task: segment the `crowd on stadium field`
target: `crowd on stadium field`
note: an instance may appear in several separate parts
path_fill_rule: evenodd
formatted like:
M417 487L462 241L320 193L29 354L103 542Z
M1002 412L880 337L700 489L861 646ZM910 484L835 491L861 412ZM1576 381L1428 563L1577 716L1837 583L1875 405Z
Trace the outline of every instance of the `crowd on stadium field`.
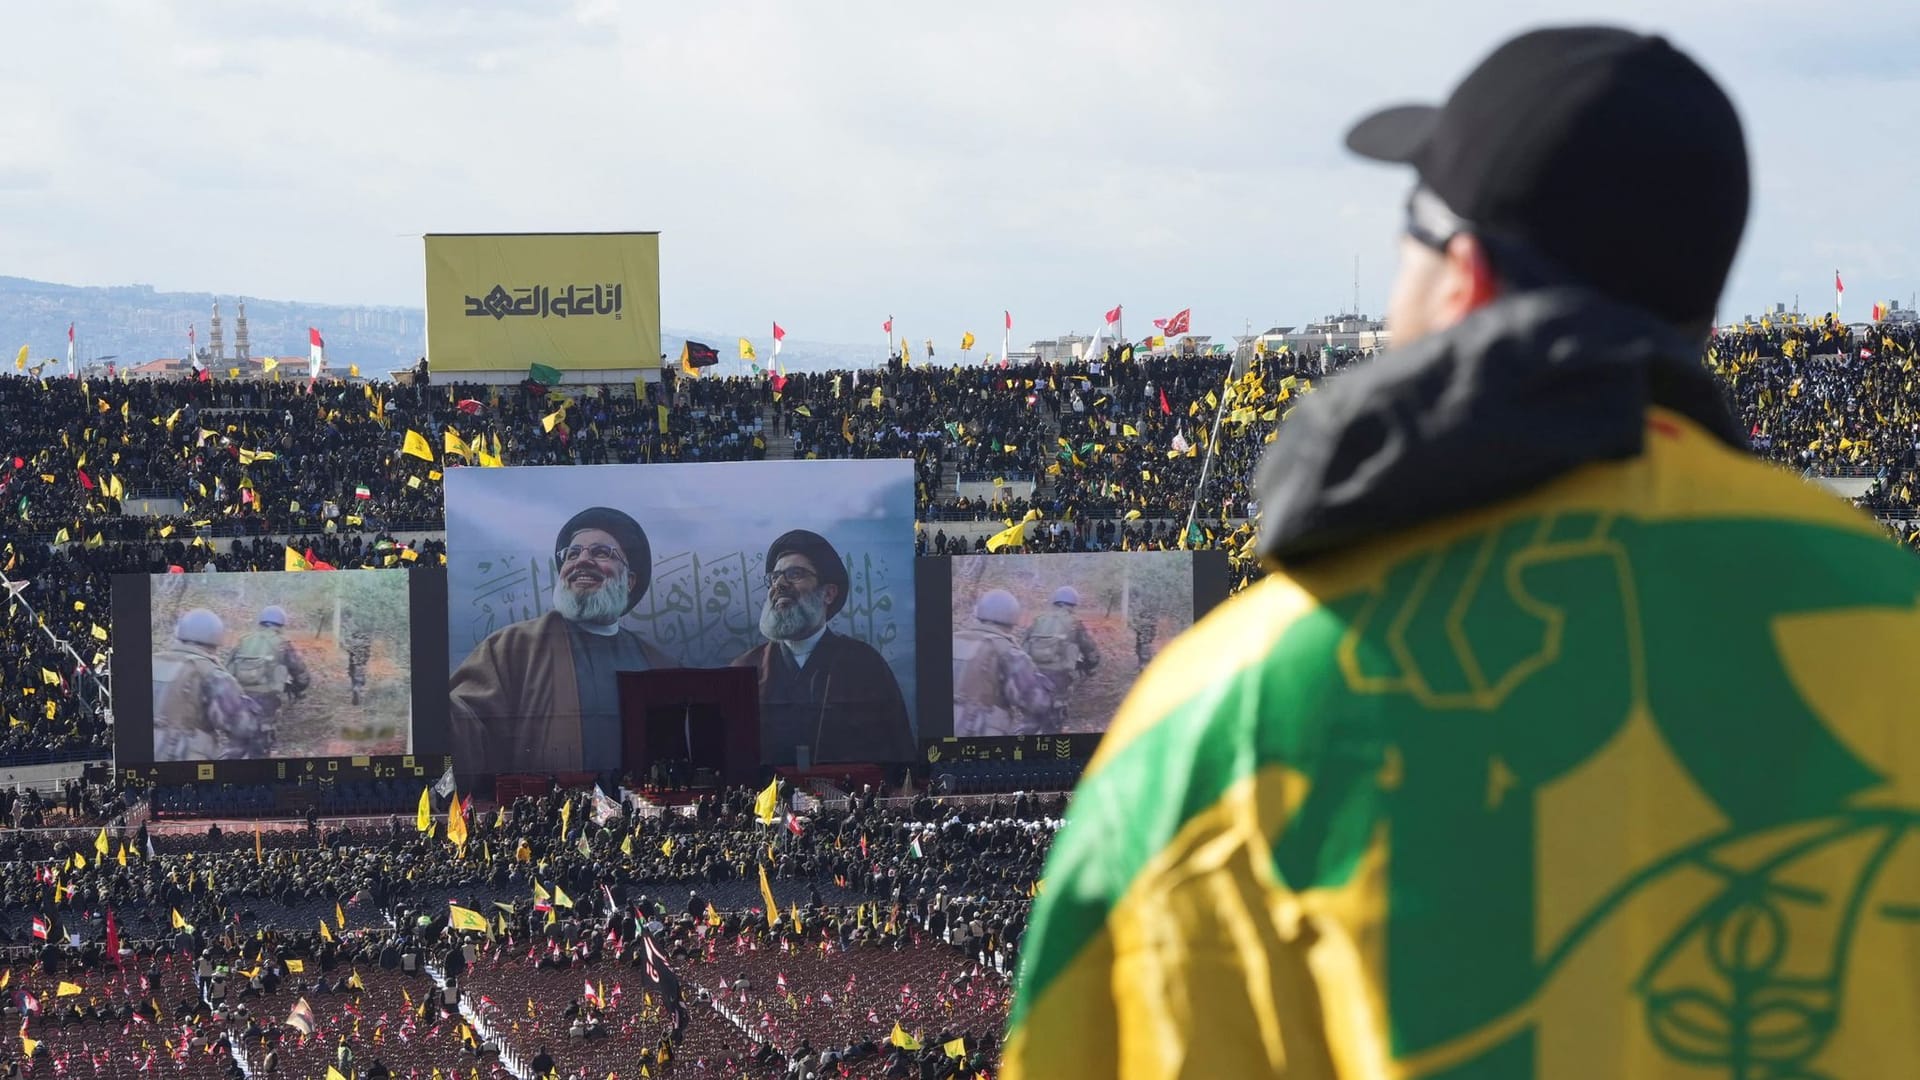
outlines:
M1148 357L1001 368L914 365L774 377L684 378L674 371L636 397L628 389L417 383L0 379L0 408L16 420L15 439L0 460L0 502L10 510L1 557L7 578L24 584L0 633L0 705L7 712L0 761L104 751L109 742L91 672L107 660L109 574L283 568L286 545L332 567L438 565L441 542L397 537L441 529L444 470L489 465L764 459L772 442L796 457L913 457L919 482L917 550L934 555L986 551L989 532L1037 513L1022 551L1084 551L1219 547L1228 550L1236 589L1261 574L1249 551L1253 471L1279 423L1313 384L1364 356L1333 350L1303 354L1276 350L1255 355L1249 373L1232 381L1228 356ZM1724 378L1757 451L1796 468L1851 471L1871 481L1861 504L1889 519L1912 545L1920 427L1914 392L1915 324L1838 325L1826 319L1773 318L1720 331L1705 359ZM1190 533L1185 524L1218 417L1218 451ZM180 499L179 512L122 516L130 499ZM947 495L950 480L992 485L998 497Z
M882 807L871 793L855 794L844 805L790 813L787 791L761 805L761 793L739 789L702 796L685 813L653 812L579 791L525 797L491 812L475 812L470 799L449 806L467 833L456 846L449 818L401 819L358 833L309 818L306 830L175 832L117 822L94 833L0 832L0 946L34 946L45 969L104 967L109 911L123 942L141 942L141 963L168 951L210 956L200 975L205 990L220 966L229 989L207 997L244 1002L297 980L310 993L347 993L342 966L415 970L432 963L456 981L479 958L448 948L449 898L486 924L471 940L497 964L526 948L525 967L538 970L590 969L607 961L639 963L632 950L640 927L656 936L663 956L689 981L689 1005L711 999L717 977L741 978L751 952L832 959L861 951L943 950L944 965L992 978L997 989L980 1000L946 976L920 989L930 1004L985 1006L984 1020L963 1033L957 1023L927 1046L963 1037L990 1058L1030 901L1065 800L1060 796L1006 796L991 806L956 807L927 797ZM329 987L261 968L259 944L270 937L279 957L314 957ZM793 1023L755 1029L781 1061L815 1055ZM891 1016L874 1028L853 1015L844 1017L881 1060ZM743 981L721 1000L746 1002L750 987ZM912 1017L931 1023L916 1002Z

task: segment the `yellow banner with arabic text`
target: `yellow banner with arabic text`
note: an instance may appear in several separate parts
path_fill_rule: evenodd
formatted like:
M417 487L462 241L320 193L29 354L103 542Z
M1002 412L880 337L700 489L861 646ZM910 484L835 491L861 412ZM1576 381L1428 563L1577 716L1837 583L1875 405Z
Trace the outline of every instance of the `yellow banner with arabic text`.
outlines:
M435 372L522 371L537 363L563 371L659 368L660 362L659 243L658 233L555 233L547 234L429 234L425 238L429 367Z

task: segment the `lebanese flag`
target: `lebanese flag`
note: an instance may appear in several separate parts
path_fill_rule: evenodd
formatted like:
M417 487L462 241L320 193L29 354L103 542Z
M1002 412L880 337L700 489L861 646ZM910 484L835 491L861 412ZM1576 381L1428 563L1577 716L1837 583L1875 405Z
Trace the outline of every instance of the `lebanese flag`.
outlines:
M120 938L114 911L109 907L106 919L106 927L105 950L110 960L117 965L121 963L120 950Z
M50 926L47 920L40 916L34 916L31 922L31 931L34 938L44 940L48 939Z
M324 341L320 331L316 328L309 327L310 351L310 370L317 372L324 363Z
M1122 314L1122 306L1117 306L1106 313L1106 326L1111 327L1117 326L1120 323Z
M1835 283L1836 293L1844 294L1844 285L1839 271L1836 268L1835 277Z
M893 317L890 315L883 324L883 331L889 334L891 334L893 330Z
M1169 337L1187 334L1190 332L1190 317L1191 309L1184 309L1167 320L1162 328L1165 335Z
M1013 324L1010 311L1006 311L1004 314L1004 321L1005 329L1011 330Z
M798 819L795 815L790 812L787 816L786 825L787 829L796 836L802 835L803 830Z
M773 355L777 357L781 350L786 333L782 327L776 322L773 323Z

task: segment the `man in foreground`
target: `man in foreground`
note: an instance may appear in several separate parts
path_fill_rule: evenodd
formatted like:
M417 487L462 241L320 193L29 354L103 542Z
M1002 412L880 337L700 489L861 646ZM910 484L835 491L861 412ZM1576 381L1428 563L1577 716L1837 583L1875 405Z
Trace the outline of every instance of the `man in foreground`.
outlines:
M1137 685L1090 765L1054 849L1027 939L1004 1076L1574 1077L1906 1074L1920 1063L1911 904L1919 897L1920 745L1908 734L1920 676L1920 564L1849 506L1791 475L1753 461L1698 358L1747 213L1746 149L1734 108L1705 72L1661 40L1610 29L1530 33L1496 50L1439 109L1403 106L1364 120L1347 139L1363 155L1411 164L1417 173L1390 313L1396 351L1304 402L1271 451L1259 484L1266 578L1174 642Z
M616 672L676 668L678 661L619 623L644 595L651 578L651 549L645 533L632 517L610 507L591 507L576 514L558 530L554 560L556 578L549 612L496 630L478 645L451 677L450 699L456 763L463 773L599 771L619 768L622 748Z

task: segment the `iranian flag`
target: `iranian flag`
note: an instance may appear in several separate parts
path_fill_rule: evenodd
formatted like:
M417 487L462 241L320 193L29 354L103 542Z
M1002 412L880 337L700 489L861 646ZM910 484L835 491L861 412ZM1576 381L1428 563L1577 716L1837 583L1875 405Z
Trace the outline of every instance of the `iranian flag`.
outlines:
M354 493L356 499L370 500L371 496L369 488L365 485L357 485Z

